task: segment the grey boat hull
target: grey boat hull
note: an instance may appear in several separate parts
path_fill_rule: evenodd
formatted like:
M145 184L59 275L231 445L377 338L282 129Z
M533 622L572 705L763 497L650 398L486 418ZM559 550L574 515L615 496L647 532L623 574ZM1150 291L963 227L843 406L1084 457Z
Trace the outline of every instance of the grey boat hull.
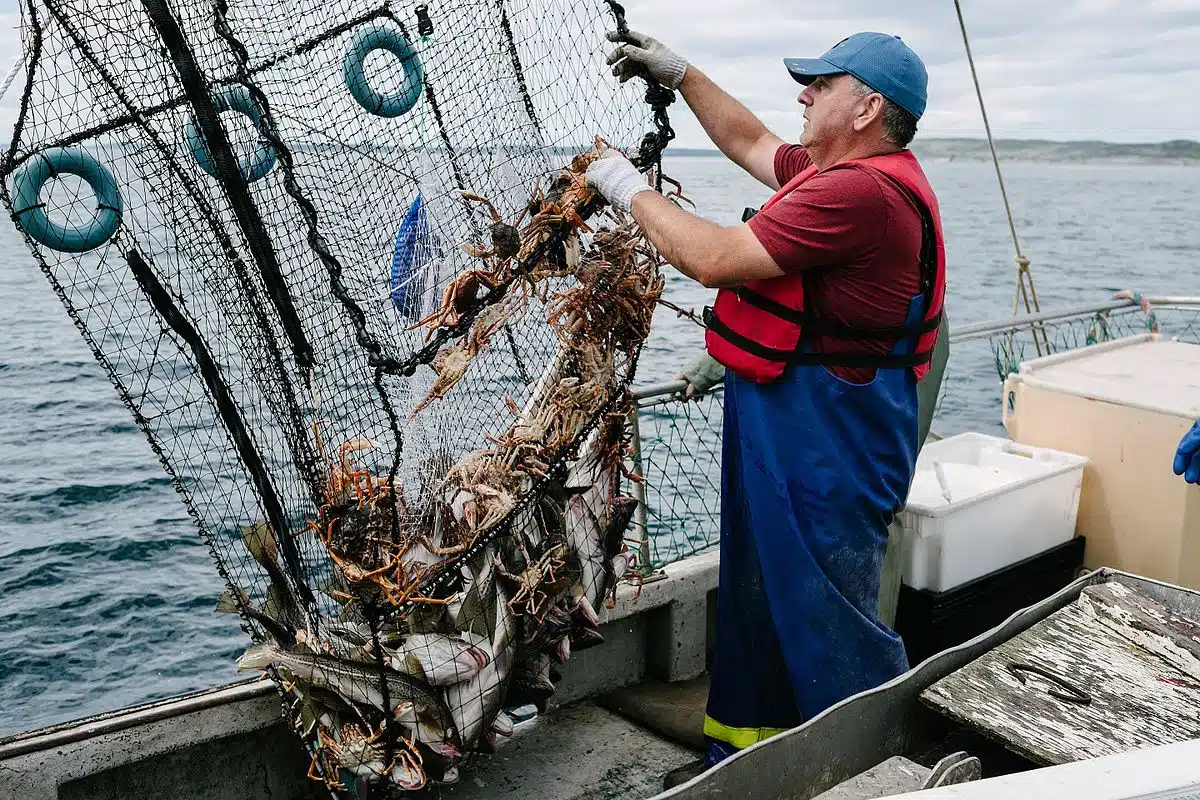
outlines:
M705 555L671 565L667 579L646 585L636 599L627 591L605 615L605 644L577 654L565 665L558 703L575 705L571 710L551 710L540 731L522 733L473 770L465 770L460 785L441 790L447 798L517 797L568 798L645 797L693 799L735 796L807 800L896 755L929 765L942 753L964 748L982 756L986 776L1032 769L1033 765L978 737L965 742L950 722L919 703L919 694L927 687L1075 600L1085 586L1115 579L1130 584L1174 610L1200 617L1200 593L1112 570L1088 573L1046 600L1018 612L1001 625L963 645L938 654L892 682L845 700L806 724L746 750L701 777L667 793L656 794L664 768L688 757L687 751L588 703L588 697L650 677L680 681L702 672L716 578L716 555ZM306 779L307 755L283 723L276 687L267 681L251 681L24 734L0 742L0 798L31 800L177 798L181 800L303 799L329 796L317 782ZM594 731L603 728L607 740L596 743ZM562 723L577 718L579 731Z

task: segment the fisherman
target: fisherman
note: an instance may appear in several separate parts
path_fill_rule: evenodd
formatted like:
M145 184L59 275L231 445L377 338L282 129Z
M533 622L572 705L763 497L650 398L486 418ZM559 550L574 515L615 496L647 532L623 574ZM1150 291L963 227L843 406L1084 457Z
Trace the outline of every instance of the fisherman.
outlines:
M806 122L798 144L787 144L695 67L649 35L607 36L620 44L607 60L621 81L643 74L681 93L718 149L776 193L747 223L724 228L689 213L657 193L625 157L611 150L589 167L588 182L614 206L631 212L649 239L678 271L718 292L714 306L705 310L707 351L725 367L720 563L716 641L705 721L706 756L667 775L666 788L682 783L742 749L810 719L841 699L884 683L909 668L902 641L877 615L888 526L907 498L918 448L918 382L925 378L938 332L945 287L944 249L937 199L908 145L926 106L927 72L919 57L896 36L860 32L838 43L819 59L783 59L792 77L805 86L798 98Z
M1200 485L1200 421L1199 419L1181 440L1174 459L1173 468L1174 474L1183 476L1186 482Z

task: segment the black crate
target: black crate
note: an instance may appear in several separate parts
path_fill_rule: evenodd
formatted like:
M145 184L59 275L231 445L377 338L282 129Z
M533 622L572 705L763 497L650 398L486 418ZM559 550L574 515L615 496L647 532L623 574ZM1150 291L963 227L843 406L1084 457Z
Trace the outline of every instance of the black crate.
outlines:
M1084 562L1085 538L1077 537L1068 542L944 592L917 590L902 584L897 605L895 630L903 638L910 665L914 666L934 654L967 641L1001 623L1018 610L1038 603L1073 581Z

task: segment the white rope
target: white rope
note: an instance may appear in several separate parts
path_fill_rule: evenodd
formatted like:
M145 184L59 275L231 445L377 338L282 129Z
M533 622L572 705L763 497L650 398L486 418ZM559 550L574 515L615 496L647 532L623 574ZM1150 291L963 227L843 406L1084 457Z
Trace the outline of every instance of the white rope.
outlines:
M13 63L0 86L0 100L5 95L18 74L23 63L23 58L20 56L14 59Z

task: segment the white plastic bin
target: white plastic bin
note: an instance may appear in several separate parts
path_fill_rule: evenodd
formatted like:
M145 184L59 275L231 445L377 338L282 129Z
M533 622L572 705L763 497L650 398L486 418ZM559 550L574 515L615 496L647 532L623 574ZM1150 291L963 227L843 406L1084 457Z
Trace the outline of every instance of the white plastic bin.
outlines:
M981 433L966 433L929 443L922 449L906 506L901 515L905 528L903 583L917 589L945 591L1066 542L1074 536L1086 457L1060 451L1024 445Z

